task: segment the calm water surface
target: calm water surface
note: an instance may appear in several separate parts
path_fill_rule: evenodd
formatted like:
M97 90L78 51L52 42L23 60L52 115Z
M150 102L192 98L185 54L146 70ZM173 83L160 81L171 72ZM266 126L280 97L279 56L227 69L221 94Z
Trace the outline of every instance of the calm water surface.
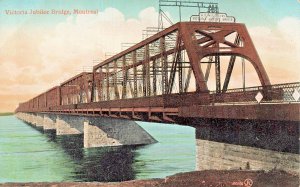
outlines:
M195 170L195 132L194 128L175 125L137 122L159 142L151 145L134 147L130 146L103 148L95 148L83 149L83 135L61 136L56 136L54 131L45 133L41 130L36 129L12 116L0 117L0 182L30 182L45 181L49 182L54 181L119 181L136 179L155 178L160 178L177 173Z

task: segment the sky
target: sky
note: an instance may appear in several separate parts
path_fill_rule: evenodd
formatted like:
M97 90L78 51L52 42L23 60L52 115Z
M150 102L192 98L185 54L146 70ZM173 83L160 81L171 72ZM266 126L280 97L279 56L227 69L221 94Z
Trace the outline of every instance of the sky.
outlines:
M96 61L105 59L107 53L116 53L121 51L121 43L136 43L142 40L142 30L150 26L157 26L158 14L158 0L68 0L0 0L0 112L14 111L19 102L23 102L41 93L75 75L84 69L90 69ZM245 23L271 81L273 84L299 81L300 57L300 4L299 0L218 0L208 1L219 3L219 11L235 17L237 22ZM7 10L24 11L37 10L69 10L78 9L85 10L96 9L99 13L95 15L7 15ZM177 9L164 8L174 23L178 21ZM183 20L187 20L193 11L182 9Z

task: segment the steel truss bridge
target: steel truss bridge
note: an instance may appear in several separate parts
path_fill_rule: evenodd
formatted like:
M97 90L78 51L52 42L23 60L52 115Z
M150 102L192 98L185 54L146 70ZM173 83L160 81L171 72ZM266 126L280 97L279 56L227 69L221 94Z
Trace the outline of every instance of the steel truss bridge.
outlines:
M300 82L272 85L247 30L245 25L238 23L180 22L166 29L161 31L131 47L94 66L92 72L83 72L55 87L19 105L15 112L44 113L60 113L76 115L88 115L130 119L137 120L184 124L196 119L243 119L289 121L300 121L299 108ZM233 71L238 58L245 59L253 68L259 80L261 86L228 89L233 76ZM225 73L225 79L221 81L221 63L228 64ZM214 92L210 88L208 83L211 79L214 83ZM246 74L254 72L247 72L243 69L243 78Z

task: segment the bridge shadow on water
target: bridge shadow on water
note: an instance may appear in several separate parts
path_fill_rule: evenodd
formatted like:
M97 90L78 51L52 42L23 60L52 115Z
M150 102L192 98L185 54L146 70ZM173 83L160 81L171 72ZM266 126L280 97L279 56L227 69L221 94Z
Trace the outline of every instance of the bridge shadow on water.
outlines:
M43 133L45 133L50 141L55 142L63 148L64 152L68 154L76 165L75 171L71 177L76 181L83 181L87 182L94 181L109 182L113 182L131 180L135 178L135 172L133 168L133 164L135 155L136 146L105 147L95 148L91 148L85 149L83 146L83 135L70 135L56 136L55 131L47 131Z

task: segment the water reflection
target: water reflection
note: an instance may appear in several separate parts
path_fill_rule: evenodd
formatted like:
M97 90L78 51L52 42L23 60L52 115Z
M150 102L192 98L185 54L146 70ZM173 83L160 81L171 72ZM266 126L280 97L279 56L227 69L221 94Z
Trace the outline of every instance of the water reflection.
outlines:
M131 146L114 147L92 148L87 149L83 148L83 135L70 135L56 136L54 131L47 131L43 133L45 133L50 141L56 142L72 159L76 165L75 171L73 174L74 181L83 181L88 182L92 181L113 182L120 181L131 180L135 178L135 173L133 167L132 167L135 155L135 147Z
M44 133L48 138L48 142L56 142L56 130L45 130L43 131Z
M157 139L160 143L144 146L125 146L117 147L91 148L87 149L83 148L83 135L69 135L57 136L55 130L48 130L44 131L40 128L29 124L33 129L43 133L40 140L48 143L52 149L65 154L62 154L64 161L56 164L58 168L69 169L69 172L64 172L64 179L58 179L58 181L101 181L106 182L123 181L136 179L157 178L162 178L177 173L190 171L195 169L195 130L190 127L176 125L153 123L139 123L143 128ZM45 154L49 159L59 157L58 155L46 152Z
M135 156L133 151L131 147L106 147L104 148L95 148L85 149L85 156L81 165L77 169L77 177L84 181L100 181L109 182L120 181L131 180L135 178L135 173L132 167L133 161Z
M27 125L36 130L40 132L41 133L45 132L44 131L42 126L37 126L32 124L28 122L23 121L23 123L27 124Z

